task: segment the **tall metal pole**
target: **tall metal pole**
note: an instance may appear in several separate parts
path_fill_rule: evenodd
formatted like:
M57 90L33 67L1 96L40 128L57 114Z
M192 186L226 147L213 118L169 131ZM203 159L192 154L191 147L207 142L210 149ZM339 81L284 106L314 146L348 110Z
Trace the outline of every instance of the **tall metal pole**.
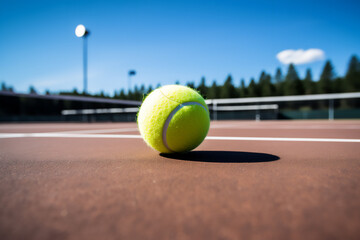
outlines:
M128 75L128 92L132 91L131 90L131 77L135 75L136 75L136 71L134 70L129 70Z
M83 94L86 94L87 92L87 77L88 79L87 70L88 66L87 60L88 62L87 46L87 38L89 34L89 32L85 27L84 25L80 24L76 27L75 31L75 35L80 38L83 38L83 86Z
M128 92L130 92L131 88L131 76L129 73L128 78Z
M86 94L87 92L87 70L88 66L87 59L87 35L84 35L83 38L83 81L84 86L83 93Z

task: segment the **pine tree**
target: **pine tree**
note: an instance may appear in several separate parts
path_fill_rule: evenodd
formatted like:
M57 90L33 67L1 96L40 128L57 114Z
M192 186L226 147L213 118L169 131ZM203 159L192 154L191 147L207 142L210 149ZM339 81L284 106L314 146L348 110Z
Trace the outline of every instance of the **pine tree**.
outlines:
M194 82L187 82L187 84L186 85L191 88L194 89L195 89L195 85Z
M224 85L222 86L220 94L220 98L234 98L238 97L237 92L232 82L232 77L230 74L225 81Z
M118 97L120 99L127 99L127 97L124 91L124 89L121 89L121 90Z
M140 93L143 94L145 93L145 86L143 83L140 88Z
M288 70L287 74L285 78L284 87L284 95L300 95L304 93L303 86L301 81L293 64L290 64Z
M360 91L360 62L357 56L353 55L350 60L349 63L347 72L345 78L346 87L346 91L350 92L359 91Z
M197 88L197 89L204 98L208 97L207 96L208 88L206 85L206 82L205 77L202 77L199 85Z
M1 87L1 91L15 92L14 91L14 90L12 86L7 86L5 82L2 82Z
M146 96L147 95L153 91L153 89L151 85L150 85L147 90L146 92Z
M275 89L272 83L271 82L271 76L265 73L267 72L263 71L260 76L258 84L259 86L259 95L262 96L269 96L274 95L275 91Z
M33 87L35 86L30 86L29 89L29 93L32 94L37 94L37 92L35 88Z
M256 97L258 96L257 85L254 78L251 78L250 83L248 87L248 96L251 97Z
M345 79L341 77L338 77L333 80L333 90L335 93L339 93L346 92L347 88Z
M113 98L116 99L118 99L118 91L116 90L114 90Z
M319 93L332 93L333 91L333 82L335 74L334 73L334 69L330 61L328 61L330 60L326 61L325 65L321 74L320 79L318 83L319 91Z
M212 85L211 86L208 91L208 96L206 96L210 99L215 99L219 98L220 93L219 88L217 85L215 80L214 80Z
M99 97L104 98L105 96L105 94L103 90L102 89L99 95Z
M80 95L77 89L75 87L72 92L73 93L71 94L76 96Z
M284 95L284 78L282 74L282 72L280 68L277 68L276 71L274 78L275 82L276 95L280 96Z
M277 68L276 71L274 78L275 82L275 84L277 84L283 81L284 80L283 77L282 73L281 68Z
M132 91L133 90L128 90L126 97L126 99L130 100L134 100L134 95Z
M312 76L311 69L307 69L306 74L306 75L303 81L304 89L305 94L314 94L318 91L316 91L316 86L312 78Z
M247 94L247 89L245 85L245 80L243 79L241 79L239 91L239 97L247 97L248 93Z
M133 100L137 100L138 101L142 100L143 96L142 92L141 91L137 85L136 84L134 89L133 96Z

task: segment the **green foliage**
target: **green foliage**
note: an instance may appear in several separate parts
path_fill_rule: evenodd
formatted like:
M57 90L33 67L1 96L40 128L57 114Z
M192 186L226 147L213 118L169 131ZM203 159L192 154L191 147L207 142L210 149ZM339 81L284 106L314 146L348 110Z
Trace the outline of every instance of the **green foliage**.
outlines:
M119 95L119 99L126 99L127 97L123 89L122 88Z
M238 97L237 91L236 90L232 82L232 77L230 74L226 79L224 85L221 87L220 92L220 98L234 98Z
M75 95L79 95L79 94L76 88L74 88L72 94Z
M32 94L37 94L37 92L34 86L30 86L29 89L29 93Z
M277 84L283 82L284 80L282 73L281 68L277 68L276 71L274 78L275 82L275 84Z
M330 61L326 61L326 62L322 72L320 78L318 85L318 92L321 93L332 93L333 91L333 82L335 74L334 73L334 69Z
M207 86L205 77L201 78L198 86L193 81L187 82L187 86L197 90L206 98L210 99L223 98L253 97L270 96L297 95L306 94L353 92L360 91L360 62L357 56L353 55L350 59L347 72L344 77L335 77L334 68L330 61L326 61L321 74L319 81L314 81L312 74L311 69L306 70L305 78L301 79L294 65L290 63L285 78L280 67L276 69L274 76L262 71L257 82L253 77L246 85L245 79L241 79L238 87L234 86L232 76L228 75L223 85L217 85L215 79L211 86ZM106 93L102 91L95 94L85 94L75 89L69 92L63 91L57 94L64 95L87 96L132 100L140 101L154 89L151 85L147 87L144 84L140 86L136 86L132 89L126 90L122 89L115 91L113 96L111 97ZM1 85L1 91L13 91L13 88L8 86L3 82ZM31 85L28 91L34 95L38 91ZM52 94L48 89L45 94ZM178 79L175 84L181 84ZM162 85L157 84L156 89Z
M241 79L239 90L239 97L247 97L248 95L248 90L246 86L245 85L245 80L243 79Z
M141 88L140 90L136 84L134 90L133 95L133 99L131 100L142 100L143 98L143 94L141 90Z
M261 96L271 96L275 95L275 86L272 84L271 79L271 75L268 74L264 71L263 71L260 76L258 84L259 93L257 93Z
M251 97L256 97L258 94L258 90L257 90L258 88L254 78L252 78L248 87L248 96Z
M188 82L186 85L191 88L194 89L195 89L195 85L194 82Z
M288 68L288 70L287 74L285 78L284 87L284 95L299 95L304 94L304 89L303 84L299 77L294 65L292 64L290 64Z
M14 90L12 86L7 86L5 82L2 82L1 87L1 91L14 92Z
M152 86L150 85L146 93L147 94L151 93L153 90Z
M208 87L206 86L206 82L205 77L202 77L199 85L197 88L197 89L204 98L207 98L208 91Z
M333 90L335 93L342 92L346 92L347 88L346 82L345 82L343 78L338 77L333 80Z
M208 98L211 99L219 98L220 96L220 87L218 87L215 80L214 79L212 86L209 88L208 93Z
M284 95L284 78L282 74L282 72L280 68L277 68L274 78L276 94L277 95L279 96Z
M303 81L303 85L305 90L305 94L316 94L317 92L316 86L314 80L313 82L312 76L311 69L307 69L306 71L306 75Z
M345 86L345 91L350 92L360 91L360 62L357 56L353 55L350 60L349 63L347 72L345 78L346 88Z

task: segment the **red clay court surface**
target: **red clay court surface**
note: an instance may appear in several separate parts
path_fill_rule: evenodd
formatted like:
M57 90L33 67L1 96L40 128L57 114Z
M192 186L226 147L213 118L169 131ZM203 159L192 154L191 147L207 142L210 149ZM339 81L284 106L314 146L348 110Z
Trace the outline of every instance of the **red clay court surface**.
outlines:
M360 239L360 121L281 121L275 122L220 121L211 123L209 138L192 153L172 156L161 155L147 147L140 137L135 123L81 124L1 124L0 130L0 239L308 239Z

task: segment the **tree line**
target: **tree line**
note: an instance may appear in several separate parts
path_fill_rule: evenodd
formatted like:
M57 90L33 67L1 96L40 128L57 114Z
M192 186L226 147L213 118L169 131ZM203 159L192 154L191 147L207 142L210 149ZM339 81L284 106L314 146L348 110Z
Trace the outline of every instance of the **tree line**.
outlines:
M286 74L283 74L280 68L276 69L275 76L263 71L261 73L259 79L251 78L249 84L245 84L245 80L241 79L238 85L234 84L233 76L228 75L223 85L218 85L214 80L210 86L207 85L205 77L201 78L200 84L196 86L194 82L188 82L186 85L197 90L207 99L228 98L254 97L277 96L315 94L331 93L354 92L360 91L360 62L357 56L353 55L350 59L345 76L336 76L333 65L330 60L326 61L321 73L319 80L316 82L313 78L311 69L307 69L304 79L300 77L293 63L289 65ZM132 100L136 100L140 101L150 92L154 89L152 86L146 88L145 85L136 86L132 89L127 91L123 89L119 91L115 91L113 97L103 92L91 95L82 93L75 89L69 92L60 92L59 95L77 95ZM13 87L7 87L5 83L2 83L1 91L13 91ZM36 94L35 88L32 85L29 89L29 93ZM46 91L46 94L51 94L50 91ZM156 88L160 86L159 83Z
M226 98L256 97L275 96L299 95L310 94L337 93L348 92L355 92L360 91L360 62L357 56L353 55L350 59L345 76L336 76L333 65L330 60L326 61L319 79L317 82L313 78L311 69L307 69L304 79L300 77L293 63L289 65L286 74L283 74L280 68L277 68L274 76L264 71L262 71L258 80L251 78L249 84L245 85L245 80L241 79L238 86L235 85L232 76L228 75L223 85L219 85L214 80L210 86L207 85L205 77L202 77L200 83L196 86L194 82L188 82L186 85L199 91L204 97L209 99ZM147 90L143 84L140 88L135 85L135 88L127 93L123 90L114 93L114 97L119 99L140 100L148 93L154 89L150 86Z

